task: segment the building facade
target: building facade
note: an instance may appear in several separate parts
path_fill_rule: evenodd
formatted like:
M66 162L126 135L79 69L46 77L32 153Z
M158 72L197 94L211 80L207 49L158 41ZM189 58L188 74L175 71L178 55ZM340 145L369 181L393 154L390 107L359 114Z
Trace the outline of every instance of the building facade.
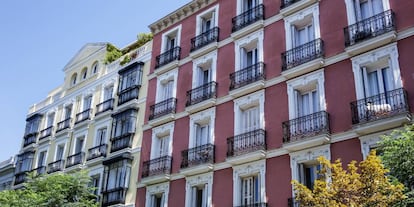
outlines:
M297 180L312 187L318 168L316 157L323 156L332 161L341 158L345 164L353 160L361 161L376 145L380 136L411 122L411 118L414 107L414 74L412 53L414 45L414 4L410 1L371 0L194 0L149 26L154 34L145 120L136 199L136 206L143 207L175 206L179 207L232 206L296 206L290 181Z
M63 84L50 92L45 100L32 106L26 120L26 128L21 149L17 157L16 168L14 176L14 188L19 188L26 179L27 172L35 172L35 174L56 173L70 173L86 168L92 178L92 184L96 188L95 193L98 197L102 206L134 206L136 193L136 179L138 172L144 115L146 101L147 83L147 75L149 71L152 43L150 42L138 48L130 50L136 43L127 46L122 57L109 64L105 64L105 58L110 46L109 43L96 43L86 44L70 61L63 69L65 76Z
M8 159L1 162L0 163L0 191L13 189L12 188L13 181L15 170L15 157L13 156Z

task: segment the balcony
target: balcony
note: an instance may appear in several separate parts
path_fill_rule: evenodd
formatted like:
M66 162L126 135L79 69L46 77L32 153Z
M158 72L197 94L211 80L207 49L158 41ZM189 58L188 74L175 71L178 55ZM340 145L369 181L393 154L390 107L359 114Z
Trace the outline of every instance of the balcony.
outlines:
M70 128L70 126L71 118L67 118L69 119L66 119L58 123L57 122L57 127L56 132L59 132L64 130Z
M191 39L191 47L190 52L193 53L197 50L202 48L207 45L214 42L218 42L219 38L219 28L217 27L215 27L211 29ZM206 53L210 51L211 50L204 52Z
M137 85L130 87L118 93L118 106L119 106L129 101L134 99L138 99L139 94L139 90L141 86L142 85Z
M90 119L90 116L92 112L92 109L88 109L86 110L81 112L77 114L76 115L75 124L78 124L86 120Z
M351 108L352 118L352 124L354 125L354 129L359 133L365 134L388 129L403 125L404 123L408 123L411 119L407 97L407 93L403 88L399 88L391 91L355 101L350 104Z
M64 167L65 160L58 160L54 162L48 164L48 169L47 173L52 173L56 172L61 171L65 168Z
M235 32L240 30L260 20L264 20L264 6L265 5L261 4L257 6L244 12L237 16L232 18L232 32Z
M101 144L103 145L96 146L92 148L88 149L88 154L87 161L100 157L106 157L107 149L107 144Z
M230 95L236 97L247 94L260 89L264 87L264 81L266 77L265 72L265 65L263 62L259 62L255 64L230 74Z
M321 111L315 113L297 118L282 123L283 133L283 147L290 151L304 149L321 145L325 143L329 142L330 128L329 114L325 111Z
M316 39L314 40L294 48L285 52L281 54L282 60L282 75L290 77L301 75L312 71L313 70L317 69L321 66L323 62L322 58L324 57L324 44L322 39Z
M215 146L212 144L206 144L197 147L185 150L182 151L182 157L181 168L192 168L198 166L200 166L206 164L212 164L214 163L215 153ZM204 169L198 169L194 171L198 171L195 173L199 173L211 170L211 167L205 167L204 165Z
M132 144L134 133L128 133L112 138L111 139L111 149L110 153L115 152L124 149L133 147L132 146Z
M169 114L174 114L176 111L176 105L177 99L175 98L170 98L150 106L150 111L149 120L153 120L165 116ZM167 117L168 120L163 121L163 123L164 123L173 119L173 117Z
M118 188L107 190L102 192L102 206L109 206L119 204L124 204L125 202L126 195L128 190L128 188L122 187L118 187Z
M156 55L156 60L155 69L161 70L160 69L161 67L165 66L174 61L176 61L180 60L181 51L181 47L177 46L177 47L171 49L157 56ZM161 74L162 72L156 70L155 72ZM173 66L171 67L167 67L168 69L173 67ZM178 64L178 63L179 62L175 63ZM164 69L163 72L165 72Z
M38 132L32 132L34 133L29 133L24 136L24 140L23 147L25 147L29 145L34 144L36 143L37 139Z
M188 91L187 92L187 98L186 107L192 106L202 102L209 99L216 98L216 89L217 83L213 81L208 83ZM206 108L210 106L210 105L206 107L204 108Z
M51 136L53 130L53 126L51 126L47 128L40 131L39 140L43 140L43 139L48 137Z
M266 203L254 203L252 204L247 204L235 206L236 207L268 207L268 204Z
M168 180L171 172L172 161L172 157L170 156L163 156L158 158L143 162L142 177L142 182L148 184L152 183L161 182Z
M111 99L109 99L101 103L96 105L96 111L95 116L97 116L97 115L110 110L113 110L114 100L112 97Z
M266 134L265 130L261 129L257 129L252 131L241 134L231 137L227 139L227 161L235 164L239 164L244 162L248 162L264 158L265 154L264 154L267 147L266 142Z
M376 15L358 22L345 28L344 27L345 44L347 52L353 54L358 54L375 48L381 46L390 42L396 38L395 29L396 31L394 15L393 10L389 10ZM365 42L365 44L361 43Z
M83 152L78 152L78 153L71 155L67 157L66 168L67 168L77 165L82 164L85 157L85 153Z
M32 170L33 173L34 171L35 175L42 175L46 173L46 166L42 166L38 167Z

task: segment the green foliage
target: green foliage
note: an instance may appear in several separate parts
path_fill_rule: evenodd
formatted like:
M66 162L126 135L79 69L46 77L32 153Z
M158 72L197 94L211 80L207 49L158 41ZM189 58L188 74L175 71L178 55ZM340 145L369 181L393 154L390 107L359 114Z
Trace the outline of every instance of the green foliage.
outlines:
M120 63L121 66L131 61L131 57L128 53L127 55L125 55L123 59Z
M137 40L137 47L135 48L138 48L142 46L153 39L153 34L151 33L140 33L139 35L138 33Z
M385 175L389 172L382 164L380 159L375 154L374 150L366 159L358 164L354 161L348 164L347 170L343 169L341 161L337 160L332 164L322 156L318 160L322 166L320 173L320 179L316 180L312 190L297 181L292 181L295 192L295 199L299 202L301 207L360 207L377 206L386 207L391 206L405 199L403 192L404 186L400 183L393 181Z
M33 174L29 175L28 181L24 184L24 188L15 190L9 190L0 192L0 206L5 207L27 207L31 206L52 207L97 207L96 196L90 192L92 192L93 188L89 187L90 179L86 172L83 171L72 174L57 174L35 177L34 178Z
M106 56L104 62L106 64L108 64L116 60L122 56L123 54L120 50L113 45L111 44L107 44L107 51Z

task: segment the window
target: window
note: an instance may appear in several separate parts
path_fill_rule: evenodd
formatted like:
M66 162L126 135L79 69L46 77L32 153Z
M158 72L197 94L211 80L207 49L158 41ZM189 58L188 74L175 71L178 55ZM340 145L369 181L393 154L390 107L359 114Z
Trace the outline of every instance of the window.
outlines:
M71 78L71 83L70 81L72 87L73 86L77 83L77 73L74 73Z
M103 97L103 101L106 101L112 99L113 95L113 90L114 86L113 85L109 85L111 86L108 86L104 88Z
M378 144L381 140L381 136L386 135L390 135L392 131L393 130L386 130L388 131L384 131L377 133L375 133L359 137L361 146L361 150L363 158L363 159L367 159L366 158L373 149L377 150L377 155L381 154L381 152L378 152L377 147L378 149Z
M96 174L96 175L91 176L91 179L90 186L94 188L92 193L97 196L99 196L100 179L100 174Z
M128 153L126 154L120 156L122 157L116 157L112 159L104 161L103 164L105 166L104 183L103 181L102 204L104 206L108 206L118 204L125 204L126 197L129 186L131 170L131 165L133 160L130 154Z
M78 138L77 138L75 143L74 154L77 154L82 152L83 147L84 143L84 139L85 139L84 137L80 137Z
M92 68L92 72L93 74L97 73L99 68L97 67L99 67L99 63L98 62L94 62L96 63L93 63L92 67L90 68Z
M180 45L181 26L181 25L177 27L172 29L164 34L163 33L162 40L162 44L161 53L169 51Z
M100 128L102 129L98 129L96 133L95 144L94 146L98 146L102 145L106 143L107 129L108 128Z
M155 194L151 195L151 205L149 206L154 207L162 207L165 201L164 200L164 193L157 193L159 194Z
M235 181L233 189L233 204L240 206L250 206L250 205L254 206L254 204L266 203L265 190L265 178L266 164L263 160L247 164L233 167L233 180Z
M203 174L195 176L190 177L186 177L186 205L184 206L191 207L205 207L212 206L211 196L212 194L212 187L213 177L212 173L205 173L207 174Z
M216 52L205 55L201 58L197 59L193 61L193 88L196 88L204 85L216 80L216 66L217 54Z
M119 90L117 91L121 92L129 88L133 88L133 87L141 85L142 75L142 67L143 63L135 63L120 71L119 74Z
M18 173L30 171L32 169L32 165L34 154L34 152L30 151L29 152L25 152L17 156L16 168L16 172Z
M237 2L238 14L240 14L244 12L246 12L256 7L261 4L262 4L262 0L238 0Z
M55 114L53 111L52 113L50 113L47 117L46 128L51 127L53 126Z
M86 66L84 69L83 67L81 74L82 80L85 80L87 77L87 73L88 69Z
M170 183L163 183L161 184L147 186L146 191L145 207L164 207L168 205L169 184Z
M92 96L88 96L84 98L83 105L83 109L84 111L89 109L91 108L92 100Z
M112 137L120 137L128 134L135 133L135 128L137 116L137 110L135 109L130 109L125 111L124 111L113 116L113 118Z
M254 70L258 70L258 67L251 67L260 62L263 62L263 30L260 30L245 37L236 41L235 44L235 60L236 64L235 67L235 71L237 71L248 68L251 68L250 74L254 74ZM246 72L242 74L247 74Z
M310 162L312 163L299 163L298 166L299 178L299 182L301 183L310 189L314 189L313 188L315 181L318 177L318 173L321 169L321 165L314 163Z
M38 168L44 166L46 166L46 157L47 151L45 150L46 151L41 151L38 156L37 165Z
M250 95L234 100L235 104L234 103L235 111L235 135L253 131L259 129L264 129L264 91L259 91Z
M189 148L199 147L200 146L212 143L214 143L214 135L215 113L215 108L210 108L212 109L205 110L201 112L194 114L190 116L190 133Z
M61 144L57 146L56 151L55 161L58 161L63 159L65 146L64 144Z
M38 114L35 114L27 119L26 122L25 135L28 135L33 134L38 132L40 123L42 118L42 115Z
M240 179L241 185L241 204L245 206L252 205L260 202L260 188L259 177L258 175L255 175L246 177Z
M196 35L199 35L208 31L218 26L218 14L217 16L218 10L218 5L217 5L198 15L197 16L196 25L197 23L196 30Z
M176 97L177 77L178 73L177 69L172 71L168 72L159 76L158 75L157 84L157 95L156 99L157 103L166 100L170 98Z
M165 156L170 156L172 152L172 139L174 128L174 123L170 123L153 129L152 143L151 150L151 159L153 159Z
M72 106L71 104L67 106L66 106L64 110L64 120L70 119L72 111Z
M131 170L130 166L126 166L121 160L121 162L117 162L112 164L108 166L108 178L107 183L106 190L114 189L122 187L127 188L129 184L130 170Z
M387 0L345 0L347 10L348 22L350 25L378 14L390 9L389 1Z

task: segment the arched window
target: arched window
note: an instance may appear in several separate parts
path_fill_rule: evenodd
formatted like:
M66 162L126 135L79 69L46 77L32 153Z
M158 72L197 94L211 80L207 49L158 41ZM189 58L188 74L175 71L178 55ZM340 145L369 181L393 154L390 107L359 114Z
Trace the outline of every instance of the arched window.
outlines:
M74 73L71 78L71 86L75 85L77 80L77 73Z
M92 68L92 73L94 74L98 72L98 62L97 61L93 63Z
M87 77L87 71L88 71L87 67L84 67L82 70L81 74L82 76L82 80L86 79Z

